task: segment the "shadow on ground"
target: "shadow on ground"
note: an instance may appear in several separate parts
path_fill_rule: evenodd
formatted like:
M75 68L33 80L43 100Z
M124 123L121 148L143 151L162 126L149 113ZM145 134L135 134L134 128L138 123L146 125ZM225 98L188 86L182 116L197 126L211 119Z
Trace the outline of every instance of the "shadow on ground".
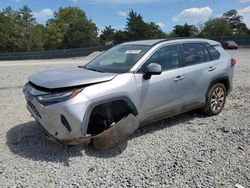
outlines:
M93 149L90 146L82 145L70 147L63 147L62 145L56 144L52 142L46 138L41 127L34 121L18 125L10 129L7 133L7 144L11 151L13 153L22 157L32 159L32 160L54 162L58 162L62 163L67 166L69 165L69 159L73 157L82 156L84 151L86 155L99 158L112 158L117 156L121 154L127 147L127 141L122 143L113 149L105 151L97 151ZM184 114L170 118L144 126L135 132L130 138L130 139L152 133L159 130L185 122L188 122L197 117L201 118L205 116L200 113L194 112L189 112Z

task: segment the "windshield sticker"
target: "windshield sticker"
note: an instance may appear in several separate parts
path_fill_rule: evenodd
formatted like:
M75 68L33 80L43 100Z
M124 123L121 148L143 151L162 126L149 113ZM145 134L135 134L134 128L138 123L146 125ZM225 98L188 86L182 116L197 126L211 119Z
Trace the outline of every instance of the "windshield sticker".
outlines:
M140 50L128 50L124 53L127 54L138 54L142 51Z

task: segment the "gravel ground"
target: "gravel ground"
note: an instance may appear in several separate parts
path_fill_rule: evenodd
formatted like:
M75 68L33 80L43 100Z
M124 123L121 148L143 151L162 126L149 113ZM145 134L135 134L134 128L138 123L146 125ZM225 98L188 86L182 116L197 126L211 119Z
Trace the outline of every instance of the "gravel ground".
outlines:
M235 51L229 51L238 61L234 79L234 88L228 99L224 110L219 116L211 117L206 117L202 113L195 111L190 112L155 123L142 128L132 135L128 141L109 151L98 152L87 146L79 146L68 148L64 148L51 142L45 138L40 127L33 121L25 107L25 102L21 89L28 75L50 68L78 65L86 60L82 59L52 60L48 62L40 61L0 62L0 169L0 187L172 187L234 187L237 182L245 187L250 187L250 60L250 49L243 49Z

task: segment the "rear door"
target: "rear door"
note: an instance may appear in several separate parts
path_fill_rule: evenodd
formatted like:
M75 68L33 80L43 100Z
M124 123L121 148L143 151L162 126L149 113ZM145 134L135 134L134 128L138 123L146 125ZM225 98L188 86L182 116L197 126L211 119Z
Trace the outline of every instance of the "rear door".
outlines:
M182 43L182 55L184 71L183 75L184 79L183 80L184 84L183 91L185 94L183 101L184 108L190 106L197 107L205 102L205 98L206 92L210 82L215 75L216 69L218 62L218 60L212 58L211 55L206 47L207 43L201 42L193 42L189 43Z

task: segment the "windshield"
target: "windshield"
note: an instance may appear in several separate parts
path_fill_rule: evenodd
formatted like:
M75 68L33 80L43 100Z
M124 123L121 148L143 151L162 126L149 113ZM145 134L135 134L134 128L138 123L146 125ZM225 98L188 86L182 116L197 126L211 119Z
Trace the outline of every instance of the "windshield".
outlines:
M86 69L101 72L117 73L121 73L128 72L138 61L151 47L152 46L140 45L120 45L113 48L102 54L93 60L88 64L85 67Z

